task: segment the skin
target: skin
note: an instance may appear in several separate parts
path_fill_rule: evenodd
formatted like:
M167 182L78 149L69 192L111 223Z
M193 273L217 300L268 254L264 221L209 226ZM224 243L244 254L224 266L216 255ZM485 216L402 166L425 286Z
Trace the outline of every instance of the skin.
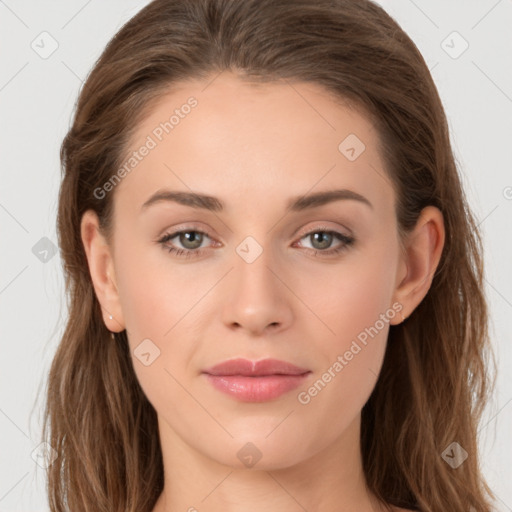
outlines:
M378 134L365 117L337 101L318 85L302 83L249 84L226 72L209 82L189 81L172 88L138 128L131 147L139 149L153 129L193 95L199 103L115 188L114 238L110 247L99 231L96 215L90 210L83 215L81 232L93 283L109 331L127 330L135 372L144 392L157 411L165 471L165 488L152 512L189 511L253 512L262 510L288 512L306 509L321 512L382 510L365 486L359 445L361 410L373 390L382 364L390 325L402 322L398 312L308 404L300 404L296 395L316 382L361 333L397 302L407 318L427 293L441 254L445 235L441 211L431 206L424 209L404 251L400 251L394 205L396 199L377 150ZM214 389L200 372L207 367L236 356L250 359L277 358L312 370L304 386L267 402L243 403ZM212 212L170 202L156 203L141 214L141 205L160 188L198 192L217 197L226 204L223 212ZM373 208L354 200L339 200L302 212L286 211L290 197L340 188L351 189L369 199ZM180 230L205 232L202 255L185 258L170 254L157 240L165 234ZM355 237L355 242L338 255L324 256L320 253L343 244L335 237L323 246L311 233L328 230ZM352 132L367 146L355 161L349 161L337 147ZM147 337L160 349L160 355L147 367L132 352ZM248 235L255 239L264 252L250 264L235 250ZM263 454L255 466L248 469L236 454L249 441ZM178 236L165 245L197 251L192 243Z

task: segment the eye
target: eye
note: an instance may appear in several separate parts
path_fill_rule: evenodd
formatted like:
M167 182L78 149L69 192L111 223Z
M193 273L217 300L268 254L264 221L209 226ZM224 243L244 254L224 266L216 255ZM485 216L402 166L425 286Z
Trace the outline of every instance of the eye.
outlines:
M329 256L341 253L349 248L355 241L353 237L345 235L336 231L330 230L326 228L318 228L305 234L301 239L301 240L310 238L313 246L311 249L307 248L305 249L312 250L315 256L319 253L323 256ZM330 249L328 249L336 239L340 242L338 246Z
M178 256L187 257L201 255L205 251L201 247L205 237L210 238L207 233L198 230L191 229L187 230L177 231L173 233L167 234L157 241L170 253L174 253ZM177 242L183 245L185 249L174 247L175 241L172 246L166 243L176 238Z
M192 229L188 229L166 234L157 241L164 249L180 257L193 257L202 255L208 249L202 245L206 238L210 239L209 235L203 231ZM348 249L355 241L353 237L325 228L318 228L303 235L300 240L309 238L312 242L313 248L304 247L307 251L313 251L314 256L318 256L319 252L321 256L330 256L338 254ZM333 248L329 248L336 239L340 244ZM167 243L174 239L177 240L170 245ZM176 247L176 244L181 244L182 247Z

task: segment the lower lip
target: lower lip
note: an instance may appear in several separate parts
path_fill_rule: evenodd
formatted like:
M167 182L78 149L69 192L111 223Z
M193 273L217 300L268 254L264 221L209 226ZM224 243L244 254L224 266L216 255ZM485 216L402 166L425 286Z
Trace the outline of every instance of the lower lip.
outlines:
M242 376L238 375L232 376L217 376L205 374L209 382L217 389L239 400L249 402L262 402L274 399L296 388L302 384L310 372L300 375L273 375L257 377Z

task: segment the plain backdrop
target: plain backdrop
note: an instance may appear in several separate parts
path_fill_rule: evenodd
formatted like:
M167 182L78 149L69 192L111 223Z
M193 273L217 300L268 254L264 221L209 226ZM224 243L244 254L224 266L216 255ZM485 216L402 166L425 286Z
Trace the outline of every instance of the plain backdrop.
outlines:
M67 311L55 223L60 174L59 146L68 128L79 88L108 41L124 23L149 2L137 0L47 0L0 0L0 224L1 228L0 273L1 356L0 361L0 512L47 511L44 470L38 465L41 436L41 420L47 372L65 324ZM467 196L484 235L486 266L486 291L491 311L491 333L499 365L496 391L480 428L482 470L499 498L496 511L512 511L512 440L512 385L509 373L512 369L511 321L512 313L512 65L512 0L396 0L380 0L381 5L394 17L420 49L434 78L448 116L452 141Z

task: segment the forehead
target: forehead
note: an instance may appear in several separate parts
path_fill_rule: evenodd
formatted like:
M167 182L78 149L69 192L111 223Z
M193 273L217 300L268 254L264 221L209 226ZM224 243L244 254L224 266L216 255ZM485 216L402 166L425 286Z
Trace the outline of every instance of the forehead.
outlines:
M180 83L154 103L132 138L128 155L144 146L152 148L136 161L115 191L132 204L142 205L146 197L159 188L165 187L196 190L222 197L233 197L250 190L256 204L264 197L281 197L285 186L286 196L298 195L319 187L323 190L342 186L363 190L377 201L382 192L392 194L378 151L378 133L368 118L338 99L318 84L288 81L284 82L249 83L229 73L225 73L206 81L193 80Z

